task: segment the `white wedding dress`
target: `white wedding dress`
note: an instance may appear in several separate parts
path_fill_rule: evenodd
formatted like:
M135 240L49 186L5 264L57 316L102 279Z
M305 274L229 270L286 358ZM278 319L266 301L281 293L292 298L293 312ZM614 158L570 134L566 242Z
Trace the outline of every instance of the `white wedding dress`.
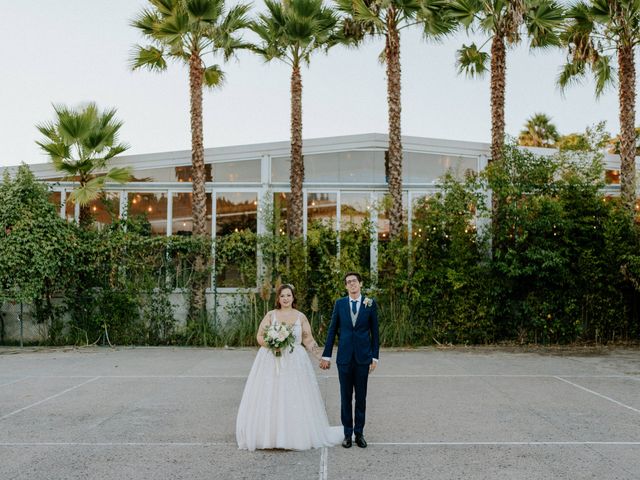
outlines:
M296 341L292 352L289 348L282 351L282 357L277 357L268 349L263 346L259 349L248 377L240 404L236 424L236 437L239 448L251 450L276 448L280 449L303 450L339 444L343 438L343 427L330 427L314 369L305 348L301 343L302 329L299 316L292 328ZM278 323L274 313L271 323Z

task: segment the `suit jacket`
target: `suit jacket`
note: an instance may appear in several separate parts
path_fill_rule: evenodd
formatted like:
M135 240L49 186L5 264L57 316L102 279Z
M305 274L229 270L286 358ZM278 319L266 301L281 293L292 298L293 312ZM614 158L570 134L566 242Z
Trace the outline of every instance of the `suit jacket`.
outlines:
M338 299L335 303L322 357L331 357L336 334L339 336L336 364L349 364L354 357L357 364L370 364L373 358L379 359L379 333L377 309L377 304L373 300L371 306L366 306L362 301L354 326L351 318L349 296Z

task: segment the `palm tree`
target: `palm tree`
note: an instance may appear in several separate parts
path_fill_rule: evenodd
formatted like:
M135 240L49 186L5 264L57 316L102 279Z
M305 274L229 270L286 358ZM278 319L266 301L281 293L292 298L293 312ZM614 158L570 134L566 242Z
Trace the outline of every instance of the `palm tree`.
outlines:
M555 146L560 137L556 127L551 121L550 117L542 113L533 114L526 122L524 129L519 133L518 143L523 146L540 147L550 148Z
M425 36L435 38L441 37L453 30L455 24L447 15L448 0L336 0L339 9L347 15L344 21L344 33L358 44L365 36L384 37L386 47L380 57L386 64L389 135L388 164L388 180L391 205L389 213L391 238L396 238L401 234L403 226L402 191L402 160L403 156L401 134L401 81L400 36L401 30L419 24Z
M563 8L553 0L453 0L451 4L452 14L459 22L469 30L478 30L488 36L484 44L479 47L474 43L464 46L457 52L457 62L460 73L465 73L470 76L482 76L487 70L487 63L490 59L491 117L492 128L491 141L491 161L501 160L504 143L505 122L504 117L504 104L506 84L506 56L508 47L518 45L524 36L529 36L531 47L540 48L559 45L558 31L563 19ZM485 53L482 48L491 41L491 53Z
M302 89L301 66L304 62L309 66L311 54L319 50L326 50L338 42L336 29L338 18L333 9L323 6L323 0L265 0L268 12L260 14L257 21L252 24L252 30L256 32L260 38L260 44L253 46L253 50L269 61L276 59L288 64L292 70L290 82L291 98L291 163L290 174L291 194L287 214L288 233L292 237L301 237L303 230L303 206L302 189L304 178L304 163L302 153Z
M164 71L167 67L167 59L175 60L186 65L189 70L191 114L193 200L193 235L205 235L206 215L205 172L203 139L202 96L203 88L221 86L225 75L217 64L207 66L205 59L208 54L222 54L225 60L229 59L237 49L246 47L237 35L239 30L246 28L249 23L247 16L249 6L245 4L238 4L226 12L224 0L148 0L152 7L141 11L131 24L142 32L145 38L151 42L147 47L136 46L130 65L134 70L144 68L154 71Z
M620 155L621 147L621 143L622 135L617 136L609 139L607 143L608 143L608 147L607 151L610 153ZM635 143L635 154L636 156L640 155L640 127L635 126L635 131L636 138Z
M99 197L107 182L126 183L132 174L129 168L111 168L106 171L109 161L128 149L128 145L118 142L118 133L123 123L115 118L116 109L101 111L94 102L75 109L62 105L54 105L56 119L52 122L41 123L36 126L46 139L36 142L49 156L56 170L64 173L66 178L77 181L79 185L71 194L70 199L80 205L80 225L85 228L92 224L89 203Z
M563 88L585 76L588 67L593 74L596 86L596 97L600 96L608 85L615 81L613 53L617 54L620 132L620 149L621 173L620 178L622 202L630 212L634 211L636 192L636 176L635 157L636 141L635 120L636 81L634 49L640 42L640 2L636 0L590 0L578 2L569 9L565 28L562 34L563 44L568 48L568 59L559 76L558 83Z
M139 45L135 48L131 64L132 69L146 68L152 71L165 71L168 58L188 66L190 83L193 198L192 210L193 220L193 235L206 236L206 194L205 190L206 174L204 159L202 97L204 88L221 86L225 75L218 64L206 66L206 55L222 55L226 61L239 49L248 47L241 40L237 32L249 26L248 12L250 7L246 4L239 4L226 11L224 0L149 0L151 7L141 11L130 25L138 29L151 44L145 47ZM192 318L204 312L206 283L205 272L205 258L198 254L195 259L196 279L190 306Z

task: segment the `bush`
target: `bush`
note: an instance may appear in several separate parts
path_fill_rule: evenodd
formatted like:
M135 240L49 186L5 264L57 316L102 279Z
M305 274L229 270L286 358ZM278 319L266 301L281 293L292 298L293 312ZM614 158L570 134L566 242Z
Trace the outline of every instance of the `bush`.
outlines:
M377 273L369 271L373 232L371 223L346 225L339 233L332 224L310 223L306 240L277 235L273 224L263 236L244 229L218 238L214 246L209 239L186 237L152 237L145 218L119 220L106 230L79 229L61 219L48 200L49 193L23 165L13 180L6 176L0 187L0 299L32 303L36 317L48 327L48 343L181 344L204 345L254 345L257 326L274 304L274 288L283 282L294 284L299 308L309 317L316 340L323 342L335 300L345 293L343 275L349 270L363 273L367 295L376 296L380 310L381 343L385 346L414 346L435 343L554 342L631 340L640 337L638 294L640 290L640 237L637 224L618 202L603 195L602 166L597 154L573 152L541 157L515 147L506 147L503 162L491 165L481 176L469 175L461 181L445 176L440 192L415 204L411 235L378 243ZM187 297L199 281L194 267L197 256L208 258L213 250L216 260L201 274L209 277L215 264L214 311L182 326L177 321L168 295L180 291ZM242 289L221 317L217 303L217 288L240 285ZM489 223L489 202L483 192L491 190L496 200L495 220Z

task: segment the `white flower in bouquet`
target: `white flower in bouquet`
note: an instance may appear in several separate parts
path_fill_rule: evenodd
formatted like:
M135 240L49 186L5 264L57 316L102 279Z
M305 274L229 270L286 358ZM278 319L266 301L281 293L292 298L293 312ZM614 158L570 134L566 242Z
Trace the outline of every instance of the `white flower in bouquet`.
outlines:
M280 324L270 325L265 331L263 337L267 347L272 351L276 357L280 357L282 350L288 347L290 348L290 352L293 351L295 338L292 327Z

